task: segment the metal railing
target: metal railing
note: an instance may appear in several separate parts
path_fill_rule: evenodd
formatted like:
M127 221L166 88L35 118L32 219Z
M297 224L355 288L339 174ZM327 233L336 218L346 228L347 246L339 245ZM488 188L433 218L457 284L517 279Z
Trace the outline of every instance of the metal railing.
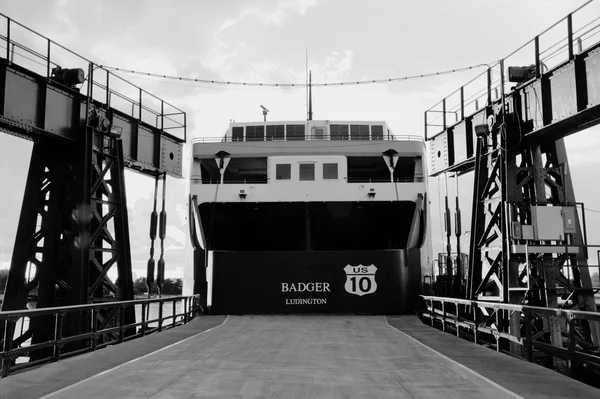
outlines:
M44 363L55 362L62 358L96 350L111 345L120 343L187 323L194 318L199 306L199 295L113 302L26 310L0 312L0 322L4 327L4 336L0 342L1 377L3 378L14 372L34 367ZM18 330L25 331L32 322L43 322L52 324L47 340L33 343L30 338L24 342L15 342L14 337ZM102 326L98 324L98 312L114 313L118 317L111 317L112 320L118 320L118 324ZM82 333L71 336L63 336L63 325L75 322L82 326ZM137 322L125 324L125 313L135 311Z
M413 177L396 177L392 180L388 177L348 177L333 179L307 180L302 180L302 182L336 182L343 181L347 183L420 183L425 182L425 176L421 174L418 174ZM280 183L297 182L300 180L284 179L280 179L274 180L268 177L262 178L234 179L224 180L223 184L227 185L230 184L269 184L275 182ZM202 180L202 184L221 184L220 179L207 179Z
M388 177L348 177L344 179L349 183L421 183L425 181L425 176L418 174L412 177L394 177L393 180Z
M535 66L535 80L549 70L574 59L575 55L596 44L600 35L600 17L597 9L593 11L590 0L579 7L521 46L510 54L488 66L486 71L478 75L426 111L424 118L424 132L425 140L431 139L440 133L482 110L494 101L504 98L506 91L512 90L511 85L517 84L508 82L505 69L508 65L515 66Z
M192 139L192 143L213 143L230 142L234 143L241 142L249 142L253 143L264 142L290 142L307 141L322 142L326 141L339 142L350 142L355 143L366 142L377 143L383 141L413 141L424 142L424 138L420 136L410 135L396 135L388 137L384 136L378 138L366 137L332 137L328 135L317 136L313 135L306 135L298 137L285 137L279 138L263 136L265 137L252 137L248 138L244 137L232 137L228 135L223 137L199 137Z
M80 68L87 74L84 84L86 91L92 99L132 117L148 125L161 130L178 142L186 142L186 113L180 109L117 75L101 65L96 64L85 57L74 52L3 14L0 12L0 44L0 50L0 58L5 58L10 64L15 63L41 75L49 81L53 79L53 69L59 67L70 69Z
M600 323L600 312L580 311L565 309L546 308L514 304L421 295L426 305L426 309L422 314L423 318L430 320L432 327L438 321L445 332L450 325L455 329L457 337L468 333L469 337L476 343L482 343L484 334L496 340L496 351L502 351L501 341L507 341L521 346L524 350L524 356L530 363L534 361L534 349L562 359L594 365L600 367L600 351L597 345L587 343L582 339L576 326L578 322L584 321L588 323ZM557 346L543 340L543 327L536 329L535 324L542 325L550 318L557 318L560 324L565 326L562 346ZM507 326L507 320L516 314L524 321L516 332L500 326Z

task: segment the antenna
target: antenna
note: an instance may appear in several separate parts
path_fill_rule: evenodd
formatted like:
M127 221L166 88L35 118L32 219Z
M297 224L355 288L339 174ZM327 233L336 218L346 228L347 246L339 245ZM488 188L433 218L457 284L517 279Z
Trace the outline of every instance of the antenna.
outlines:
M309 74L309 82L308 86L309 94L309 104L308 119L309 121L312 120L312 113L313 115L312 108L312 71L310 71Z
M306 107L306 111L308 115L308 50L306 45L305 50L306 50L305 57L305 75L306 91L305 96L306 94L306 101L305 103Z
M267 108L262 105L259 106L261 107L263 111L262 112L264 117L264 121L266 122L266 118L267 114L269 111Z

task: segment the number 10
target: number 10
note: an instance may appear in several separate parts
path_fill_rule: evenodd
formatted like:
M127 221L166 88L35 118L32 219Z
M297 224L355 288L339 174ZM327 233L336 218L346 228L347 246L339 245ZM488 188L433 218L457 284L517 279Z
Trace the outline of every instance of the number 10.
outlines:
M368 277L363 277L365 276L358 278L358 289L362 292L367 292L371 290L371 284L372 286L371 279ZM352 283L352 291L355 292L357 291L357 277L353 275L350 279Z

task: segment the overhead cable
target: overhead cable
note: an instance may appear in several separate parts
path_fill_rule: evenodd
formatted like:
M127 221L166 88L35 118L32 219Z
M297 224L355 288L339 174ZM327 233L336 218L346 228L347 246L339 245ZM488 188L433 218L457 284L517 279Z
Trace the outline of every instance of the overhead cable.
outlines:
M308 83L271 83L249 82L225 81L218 80L183 77L131 70L107 66L99 66L102 68L111 71L117 71L123 73L148 76L166 79L191 82L207 84L245 86L278 87L307 87ZM465 67L429 73L393 78L367 80L325 83L313 83L312 87L340 86L347 85L372 84L379 83L385 83L409 80L431 77L465 71L483 67L489 67L489 64L479 64Z

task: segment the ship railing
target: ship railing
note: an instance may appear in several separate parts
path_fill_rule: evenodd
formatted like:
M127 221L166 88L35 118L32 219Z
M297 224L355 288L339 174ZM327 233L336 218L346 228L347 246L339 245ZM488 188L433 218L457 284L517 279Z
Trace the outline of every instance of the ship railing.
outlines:
M192 139L192 143L198 143L245 142L271 142L302 141L314 141L318 142L329 141L340 141L361 142L368 141L372 142L387 141L415 141L424 143L424 138L420 136L411 135L371 137L355 137L347 136L339 137L308 135L296 137L279 138L265 136L253 137L233 137L229 136L221 137L199 137Z
M5 59L8 65L15 64L34 72L56 85L60 84L54 73L54 68L73 69L83 69L85 76L85 82L78 88L69 87L69 90L75 90L89 95L92 100L118 111L152 127L162 130L162 132L181 144L186 141L186 115L184 111L121 77L115 69L99 65L5 15L0 12L0 58Z
M270 178L264 177L266 178L242 179L225 180L222 184L228 185L231 184L268 184L271 180ZM202 184L221 184L220 179L205 179L207 180L202 180Z
M344 179L349 183L420 183L425 181L425 177L422 175L416 175L413 177L394 177L393 180L388 177L348 177Z
M506 70L510 66L532 66L534 71L535 79L555 68L574 59L576 55L596 44L600 35L600 28L599 5L589 0L574 11L570 13L502 59L485 65L487 69L425 111L424 120L424 132L425 140L431 139L479 112L511 91L517 84L509 81Z
M388 177L344 177L343 181L347 183L421 183L425 181L425 176L421 175L416 175L413 177L397 177L392 180ZM229 184L267 184L272 182L272 179L265 177L267 178L243 179L225 180L222 184L228 185ZM202 184L221 184L220 179L208 179L202 180ZM340 181L340 179L330 179L326 180L319 180L326 182L333 182ZM278 182L297 182L292 180L275 180ZM305 182L315 182L315 180L311 180L309 181L302 181Z
M422 318L431 325L440 328L444 331L452 331L458 337L463 337L478 343L492 346L498 351L502 351L505 342L519 345L524 349L526 360L534 362L534 349L562 359L600 366L600 352L597 346L589 344L580 338L582 323L587 325L600 323L600 312L538 307L525 305L502 303L494 301L474 300L420 295L426 304L421 313ZM561 344L551 343L540 333L551 318L558 318L560 324L566 326L565 338ZM523 326L516 331L511 331L501 327L508 325L505 321L514 316L520 318Z
M105 302L92 304L9 311L0 311L0 325L4 325L4 335L0 341L1 378L7 377L10 373L34 367L44 363L56 362L64 358L92 351L185 324L194 318L200 308L198 295L136 300ZM45 341L31 343L30 327L34 322L53 326ZM70 336L63 335L63 325L73 322L88 326L83 333ZM128 311L136 315L137 322L125 324L125 315ZM110 315L111 322L99 324L99 314ZM18 342L13 337L29 337L25 342Z

